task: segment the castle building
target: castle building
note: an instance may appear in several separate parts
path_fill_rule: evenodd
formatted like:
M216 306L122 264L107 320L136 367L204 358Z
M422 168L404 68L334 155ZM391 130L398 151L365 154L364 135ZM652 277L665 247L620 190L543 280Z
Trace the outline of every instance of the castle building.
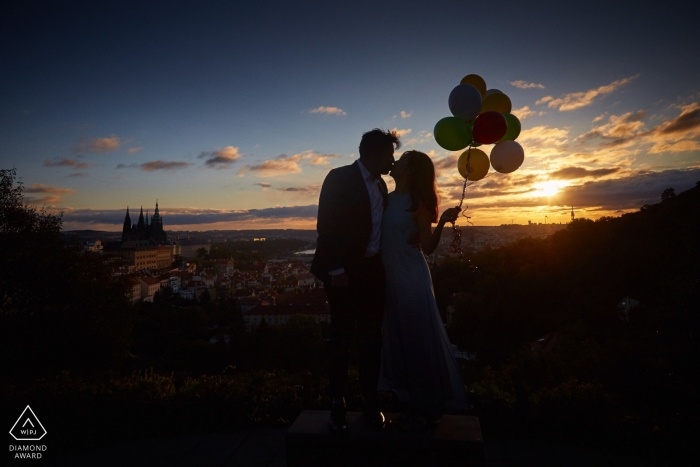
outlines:
M122 243L133 241L151 240L156 244L167 244L167 236L163 228L163 221L159 211L158 201L156 203L155 212L149 222L148 213L144 219L143 209L142 206L137 224L132 224L128 206L123 225L122 236Z
M148 212L144 218L142 206L137 223L132 224L128 206L123 225L121 250L120 254L128 264L134 266L136 271L144 269L156 269L168 267L172 264L174 257L180 255L180 246L168 242L166 233L163 228L163 220L159 212L158 202L156 202L155 212L149 221Z

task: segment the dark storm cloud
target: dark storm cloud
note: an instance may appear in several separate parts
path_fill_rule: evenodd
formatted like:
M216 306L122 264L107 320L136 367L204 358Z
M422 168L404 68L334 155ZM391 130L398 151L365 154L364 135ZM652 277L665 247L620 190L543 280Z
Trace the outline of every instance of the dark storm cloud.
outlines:
M620 168L587 169L582 167L566 167L550 173L550 178L561 179L566 179L564 180L591 177L600 177L618 172Z
M579 186L566 187L555 198L555 204L560 204L580 206L600 206L606 209L623 209L638 208L646 204L652 204L660 201L660 196L664 189L674 187L677 193L692 188L700 179L700 168L690 170L671 170L660 172L642 174L613 180L591 181Z

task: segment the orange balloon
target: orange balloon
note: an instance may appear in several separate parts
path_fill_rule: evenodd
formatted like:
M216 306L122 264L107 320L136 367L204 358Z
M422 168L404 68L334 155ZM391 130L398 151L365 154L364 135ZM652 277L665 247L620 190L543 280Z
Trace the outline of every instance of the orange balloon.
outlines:
M502 93L494 93L487 96L483 99L481 113L484 113L488 111L495 111L501 113L510 113L512 108L512 104L510 98L506 95Z
M461 80L460 84L469 84L473 86L478 89L482 97L484 97L487 89L486 84L483 78L478 75L474 74L469 74Z

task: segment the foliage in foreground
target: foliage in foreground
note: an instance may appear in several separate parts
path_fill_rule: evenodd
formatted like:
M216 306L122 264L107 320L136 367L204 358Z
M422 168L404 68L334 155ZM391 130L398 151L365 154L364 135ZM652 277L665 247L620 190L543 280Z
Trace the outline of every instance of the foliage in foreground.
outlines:
M113 277L110 270L97 254L83 254L79 245L66 245L60 237L61 216L52 214L43 209L39 211L25 202L22 183L15 183L16 171L2 169L0 176L0 308L0 381L28 381L43 377L51 377L64 370L91 376L115 374L124 358L134 316L128 297L130 286L126 279Z
M439 266L433 273L436 292L443 307L452 300L456 315L448 331L453 341L477 355L468 381L477 401L486 400L479 408L494 419L493 407L498 405L513 423L540 432L558 430L576 439L594 432L599 436L648 447L654 445L653 439L663 438L680 450L691 449L693 427L700 414L700 368L695 364L700 323L700 185L678 195L666 189L661 202L618 218L602 218L595 222L583 218L545 239L527 239L499 249L476 254L464 263L454 262ZM626 318L619 304L631 298L639 302ZM539 349L536 341L546 337L555 341L550 347Z

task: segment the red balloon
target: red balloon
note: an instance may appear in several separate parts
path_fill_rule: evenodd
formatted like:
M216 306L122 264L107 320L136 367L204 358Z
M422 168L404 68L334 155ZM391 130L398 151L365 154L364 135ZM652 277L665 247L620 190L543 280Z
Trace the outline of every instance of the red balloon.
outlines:
M503 114L495 111L488 111L479 115L474 122L473 131L473 137L476 142L483 144L490 144L495 143L501 139L505 134L507 130L507 121Z

